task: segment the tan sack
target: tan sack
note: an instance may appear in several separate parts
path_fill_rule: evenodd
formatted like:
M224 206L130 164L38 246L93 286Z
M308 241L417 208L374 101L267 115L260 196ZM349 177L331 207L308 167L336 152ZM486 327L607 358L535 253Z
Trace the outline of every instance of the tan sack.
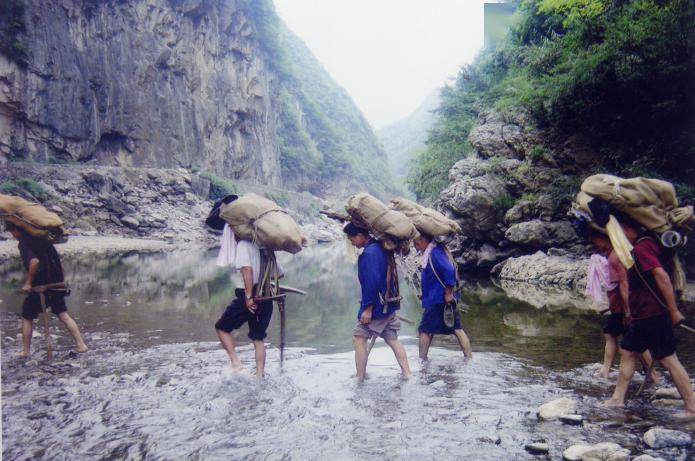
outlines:
M400 212L389 208L376 198L367 193L358 193L349 198L345 208L355 224L366 228L379 240L390 238L400 241L409 241L417 237L418 233L410 219Z
M411 220L418 231L434 237L439 237L462 232L460 225L453 220L447 217L438 211L431 208L425 207L402 197L398 197L391 200L391 208L404 214Z
M236 235L243 240L252 241L260 248L276 251L286 251L293 254L301 251L303 238L299 227L290 215L271 200L256 194L249 193L228 204L223 204L220 209L220 217L228 223Z
M30 235L35 238L45 239L54 242L61 241L65 237L62 227L64 224L61 218L56 214L48 210L43 206L37 203L31 202L20 197L0 194L0 218L12 223L22 229Z
M695 222L692 206L680 207L672 184L663 180L643 178L641 177L626 179L604 174L596 174L585 179L581 186L581 191L591 197L603 199L615 208L627 214L649 230L660 234L675 227L685 230L689 230ZM581 202L581 197L577 196L580 208L585 209L586 204Z

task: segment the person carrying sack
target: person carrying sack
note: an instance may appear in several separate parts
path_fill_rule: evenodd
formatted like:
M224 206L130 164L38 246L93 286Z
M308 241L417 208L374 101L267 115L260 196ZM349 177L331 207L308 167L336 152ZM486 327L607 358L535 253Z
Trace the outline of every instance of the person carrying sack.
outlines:
M685 411L677 416L690 419L695 417L695 398L688 374L676 355L677 340L674 335L673 327L683 321L684 317L677 308L674 289L669 275L664 268L662 249L654 238L646 235L640 225L627 216L621 216L619 221L628 239L634 245L633 256L635 263L628 273L629 290L628 311L624 314L631 320L620 344L621 360L619 377L612 397L603 404L608 407L622 407L630 380L634 374L638 356L646 350L651 352L653 359L661 363L669 372L675 386L683 399Z
M358 260L358 277L361 288L361 299L357 317L357 322L352 332L355 351L356 375L358 380L364 380L366 373L366 366L369 353L366 341L370 338L382 337L393 351L404 377L409 378L411 374L406 353L404 348L398 339L398 331L401 325L395 314L400 305L398 301L398 281L392 256L383 248L381 244L370 236L369 231L352 223L347 223L344 228L344 232L353 246L364 249Z
M456 268L446 252L443 244L434 241L433 237L420 232L420 236L414 239L414 246L422 256L421 270L422 304L424 311L422 319L418 328L419 338L419 355L422 360L427 360L430 345L435 334L452 334L456 336L460 347L466 358L471 359L473 355L469 339L461 326L460 314L456 307L456 300L454 296L454 289L457 284ZM445 319L445 314L449 315L450 319Z
M256 365L256 375L259 379L263 377L266 357L266 351L264 341L267 335L267 329L271 320L273 309L273 303L271 299L258 300L260 296L259 281L263 273L266 257L255 243L241 239L233 233L229 225L225 225L222 238L222 244L217 262L221 266L229 265L241 274L241 281L237 280L236 284L244 287L235 289L235 299L231 302L215 325L215 330L220 341L230 359L233 372L242 372L243 367L235 349L236 345L232 332L240 328L248 322L249 330L248 336L254 346ZM283 276L283 269L277 264L278 277Z
M47 316L46 308L50 307L52 311L66 327L74 339L77 352L82 353L87 352L88 348L84 342L78 326L68 313L65 301L67 286L64 281L63 270L60 257L51 242L30 236L27 232L7 220L5 224L7 230L18 240L18 247L23 264L27 272L27 277L20 291L27 294L22 307L22 328L23 350L20 356L25 357L29 356L31 352L31 342L33 330L33 321L42 313ZM48 349L49 361L52 354L49 340ZM46 316L44 325L47 326L48 320Z

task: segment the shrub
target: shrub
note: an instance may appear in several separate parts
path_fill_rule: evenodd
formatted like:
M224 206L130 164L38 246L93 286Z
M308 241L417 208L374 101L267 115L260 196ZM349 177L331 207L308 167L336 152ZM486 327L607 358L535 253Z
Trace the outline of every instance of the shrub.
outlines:
M16 195L31 199L38 201L43 201L49 198L48 192L37 182L31 179L25 178L19 178L14 180L3 182L0 186L0 193L11 195Z
M208 199L217 200L231 194L238 194L238 188L232 181L226 178L220 177L208 172L203 172L199 175L211 182Z

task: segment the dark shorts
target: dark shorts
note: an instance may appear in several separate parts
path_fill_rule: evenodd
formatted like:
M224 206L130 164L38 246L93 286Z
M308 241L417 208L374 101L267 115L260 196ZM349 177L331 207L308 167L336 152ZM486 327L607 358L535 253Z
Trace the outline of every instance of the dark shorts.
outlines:
M623 313L611 313L606 316L603 328L603 333L611 336L616 337L623 335L627 329L623 322Z
M259 304L256 314L250 312L246 307L244 297L237 297L225 310L221 317L215 324L216 329L229 333L234 330L238 329L248 322L249 328L248 337L252 340L262 340L267 336L266 332L272 316L273 309L273 305L272 301L266 301Z
M639 353L649 350L653 358L657 360L662 359L671 355L676 351L677 340L674 335L670 318L667 314L642 320L634 320L627 329L619 346L626 350Z
M22 318L29 320L37 319L43 309L41 303L39 293L30 293L25 299L22 308ZM65 295L61 293L56 293L48 292L45 294L47 310L50 306L50 310L56 315L60 314L67 311L67 307L65 301Z
M443 316L445 303L425 308L423 314L421 321L418 328L418 333L437 334L454 334L454 330L462 329L461 323L460 312L457 310L455 314L455 323L453 328L446 327Z

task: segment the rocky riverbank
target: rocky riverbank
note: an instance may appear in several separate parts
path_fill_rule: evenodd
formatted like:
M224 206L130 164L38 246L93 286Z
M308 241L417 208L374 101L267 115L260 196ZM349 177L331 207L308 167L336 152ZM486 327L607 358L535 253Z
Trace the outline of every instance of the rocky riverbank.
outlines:
M212 206L216 186L208 179L184 169L132 168L76 165L10 164L0 174L0 183L14 186L13 192L33 201L39 200L48 208L61 216L71 237L68 244L60 245L66 251L79 251L80 246L91 251L113 250L118 251L161 249L171 246L186 245L213 246L219 241L218 235L205 227L204 220ZM233 183L236 193L254 192L264 194L286 209L301 226L310 243L336 240L340 235L340 230L335 222L317 212L326 205L324 201L307 193L300 194L260 185ZM13 250L0 250L0 258L8 252ZM13 244L3 243L1 247L12 248ZM9 234L3 233L0 238L9 239Z

